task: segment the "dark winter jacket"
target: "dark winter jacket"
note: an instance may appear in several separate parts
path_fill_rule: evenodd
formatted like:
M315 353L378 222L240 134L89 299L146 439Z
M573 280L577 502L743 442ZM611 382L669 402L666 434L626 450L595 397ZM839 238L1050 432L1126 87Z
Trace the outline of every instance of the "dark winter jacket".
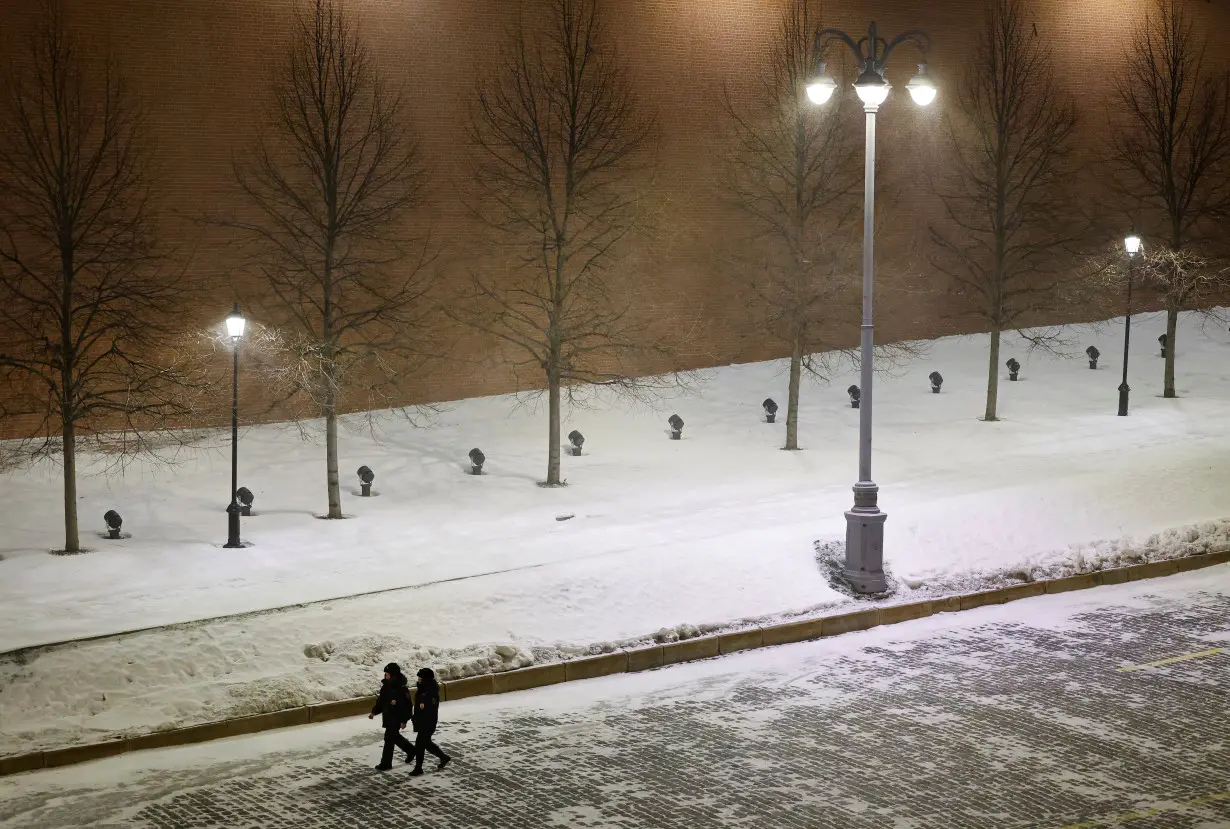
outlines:
M414 704L413 715L414 731L422 733L430 733L436 730L438 723L438 711L440 699L439 687L436 681L424 679L417 688Z
M381 715L383 728L400 727L412 718L412 704L405 676L398 675L391 679L383 680L378 698L372 710L372 715Z

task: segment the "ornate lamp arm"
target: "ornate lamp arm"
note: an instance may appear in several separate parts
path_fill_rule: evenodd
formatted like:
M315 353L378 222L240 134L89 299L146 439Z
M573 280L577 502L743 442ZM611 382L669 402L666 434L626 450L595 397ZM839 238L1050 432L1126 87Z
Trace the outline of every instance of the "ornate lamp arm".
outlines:
M882 73L887 60L896 47L906 42L913 42L924 56L929 53L931 42L929 36L920 30L908 30L895 38L885 46L883 51L876 62L876 69Z
M828 28L816 32L813 48L815 62L820 64L828 44L833 41L839 41L845 44L855 56L861 70L865 62L862 47L862 41L856 43L846 32L836 29Z
M865 71L869 68L882 76L888 58L899 45L908 42L914 43L925 56L930 51L930 37L920 30L908 30L888 42L878 36L876 22L871 22L868 36L857 41L843 31L831 27L816 32L813 47L813 61L818 64L823 62L823 55L829 43L838 41L846 45L854 55L860 71Z

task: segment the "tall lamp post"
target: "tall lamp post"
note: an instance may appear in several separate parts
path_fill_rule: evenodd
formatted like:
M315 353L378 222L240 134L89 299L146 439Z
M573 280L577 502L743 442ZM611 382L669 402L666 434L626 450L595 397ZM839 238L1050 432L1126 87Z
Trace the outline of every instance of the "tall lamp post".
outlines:
M1135 258L1141 247L1141 238L1134 233L1127 236L1124 242L1129 262L1127 288L1122 381L1118 388L1119 393L1118 406L1118 416L1128 416L1130 388L1128 384L1128 370L1131 316L1131 306Z
M878 36L876 23L871 22L868 36L857 41L838 29L822 29L815 34L814 57L818 71L808 82L805 93L814 104L822 105L828 102L838 87L836 81L826 73L823 58L826 46L833 41L844 43L853 53L860 72L854 86L866 114L866 127L863 248L863 286L860 360L861 378L859 478L853 489L855 506L845 513L847 524L845 560L845 576L855 590L861 593L880 593L887 588L883 567L883 543L886 514L878 509L878 487L872 480L871 467L874 337L873 314L874 282L874 204L876 115L880 106L887 99L890 87L884 76L885 65L897 46L907 42L915 44L925 56L931 44L928 35L912 29L887 42ZM917 74L906 86L916 104L926 106L934 100L938 91L926 72L926 63L921 63Z
M240 522L241 508L237 500L237 472L238 454L237 450L238 430L238 360L239 348L246 326L246 319L240 312L236 303L233 311L225 320L226 333L232 344L233 352L232 417L232 437L230 502L227 508L228 520L228 539L224 548L238 548L243 546L240 537Z

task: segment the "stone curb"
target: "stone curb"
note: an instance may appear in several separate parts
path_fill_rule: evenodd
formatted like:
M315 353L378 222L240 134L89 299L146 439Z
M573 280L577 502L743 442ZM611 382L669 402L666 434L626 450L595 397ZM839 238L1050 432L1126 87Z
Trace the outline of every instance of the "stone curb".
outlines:
M1006 603L1021 599L1166 576L1230 562L1229 550L1024 584L907 604L885 606L831 616L753 628L604 655L443 682L441 697L446 701L525 690L556 684L707 659L732 652L811 640L953 612ZM135 751L178 746L361 715L371 710L375 696L318 704L102 742L0 757L0 776L72 765Z

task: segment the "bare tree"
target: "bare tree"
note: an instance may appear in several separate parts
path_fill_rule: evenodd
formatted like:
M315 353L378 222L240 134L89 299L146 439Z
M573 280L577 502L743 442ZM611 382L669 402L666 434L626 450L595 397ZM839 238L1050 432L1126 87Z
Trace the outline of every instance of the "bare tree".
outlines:
M1205 278L1198 268L1179 267L1182 262L1208 261L1206 254L1198 252L1187 260L1177 254L1188 247L1207 248L1214 221L1225 217L1230 207L1230 87L1224 70L1212 67L1206 59L1207 40L1198 33L1188 11L1180 0L1157 0L1136 30L1116 89L1125 117L1121 128L1113 130L1115 154L1126 194L1144 218L1144 232L1155 231L1172 253L1173 274L1154 284L1160 288L1167 313L1167 347L1164 374L1164 397L1175 397L1175 362L1178 313L1193 300Z
M276 339L285 358L273 380L325 421L328 518L342 518L338 463L338 416L347 400L372 408L397 404L400 380L423 365L436 352L426 335L430 278L427 239L407 232L411 211L423 204L425 177L399 95L388 88L363 39L338 0L311 0L296 12L291 44L273 81L270 122L264 136L235 166L235 176L249 204L251 217L226 220L248 243L275 304L269 310L285 328Z
M1230 268L1224 259L1206 256L1190 246L1177 250L1165 245L1151 248L1143 247L1132 262L1126 262L1121 245L1114 245L1110 250L1101 252L1091 260L1086 269L1105 291L1121 291L1128 278L1163 297L1175 297L1181 307L1204 307L1201 316L1204 322L1224 326L1228 317L1221 308L1212 307L1230 286ZM1169 355L1172 338L1167 334L1165 353Z
M111 59L86 60L67 31L58 3L47 2L25 53L6 67L0 104L0 349L0 385L5 386L7 414L32 417L37 425L23 455L59 457L63 465L64 551L81 551L77 511L78 448L104 449L117 463L159 446L153 433L189 422L199 393L171 323L184 289L180 273L171 271L172 257L159 247L151 195L151 164L138 102Z
M1230 287L1230 268L1223 257L1209 257L1189 248L1174 250L1167 246L1150 250L1142 250L1139 271L1143 284L1151 286L1164 297L1173 297L1180 307L1213 305ZM1202 315L1204 320L1222 326L1226 325L1226 315L1220 308L1207 308ZM1167 356L1171 355L1173 339L1168 329L1165 349Z
M814 67L813 40L822 16L814 0L789 0L774 34L752 106L743 105L726 92L721 102L733 134L733 149L726 163L725 187L730 200L752 222L753 240L740 240L736 277L750 287L754 306L760 313L764 329L790 350L785 450L798 450L799 398L804 372L823 379L833 370L830 358L840 344L832 338L834 323L853 310L856 293L857 222L862 168L858 139L838 100L825 109L809 103L803 90Z
M946 136L953 173L932 183L945 208L943 219L931 225L932 265L945 274L991 329L984 420L996 421L1001 333L1062 309L1081 281L1072 270L1089 225L1079 208L1073 140L1078 121L1074 101L1056 83L1051 53L1031 29L1022 0L992 0L954 102L957 116L946 118ZM1023 334L1033 346L1054 347L1052 328Z
M646 168L645 152L651 144L652 118L644 114L622 63L607 43L599 0L542 0L547 13L535 16L543 28L532 32L518 25L495 70L480 88L473 120L475 211L489 230L500 259L490 273L476 275L456 318L497 338L518 356L513 367L530 366L544 380L549 402L549 450L546 486L560 485L561 392L573 393L581 384L635 388L628 362L646 346L639 338L645 332L628 299L633 293L625 258L627 238L637 228L642 196L633 179Z

